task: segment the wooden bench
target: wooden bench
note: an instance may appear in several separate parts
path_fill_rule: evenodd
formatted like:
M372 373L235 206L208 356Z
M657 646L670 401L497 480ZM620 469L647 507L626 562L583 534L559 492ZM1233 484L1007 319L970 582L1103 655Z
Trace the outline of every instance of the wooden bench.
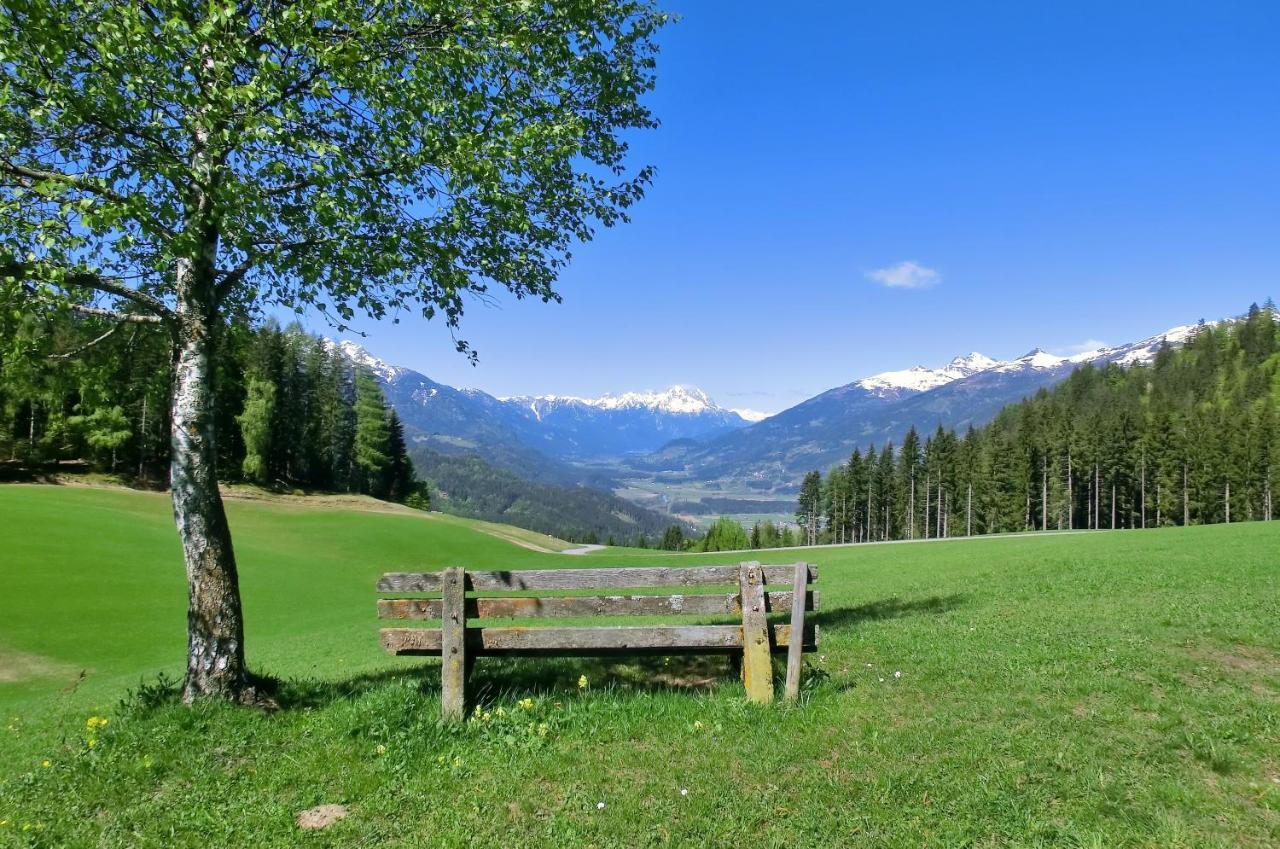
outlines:
M817 627L805 621L805 611L818 608L818 593L811 589L817 578L817 568L809 563L770 567L751 562L728 566L569 569L513 571L468 571L456 567L437 572L384 574L376 586L380 593L432 593L439 597L382 598L377 601L380 619L441 620L438 628L398 627L381 629L382 648L395 655L442 656L442 710L445 718L462 719L467 706L467 680L474 659L481 656L597 656L651 654L741 654L743 679L749 699L766 703L773 700L772 652L787 652L784 696L795 699L800 683L801 651L816 651ZM741 624L664 625L660 626L514 627L472 623L468 620L666 615L741 616ZM674 590L657 594L512 596L512 592L605 590ZM768 623L770 613L789 613L789 621ZM701 592L686 594L684 588L698 588Z

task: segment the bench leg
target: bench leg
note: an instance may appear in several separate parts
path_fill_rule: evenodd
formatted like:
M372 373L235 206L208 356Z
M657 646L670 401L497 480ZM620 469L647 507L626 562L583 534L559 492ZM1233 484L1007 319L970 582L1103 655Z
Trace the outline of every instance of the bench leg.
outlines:
M747 696L752 701L767 703L772 702L774 696L770 638L765 614L764 579L762 568L758 562L749 562L740 565L740 587L743 629L743 678Z
M791 632L787 658L784 691L784 699L791 702L798 698L801 674L805 612L808 589L807 585L808 563L797 563L795 569L793 584L793 600L791 614Z
M470 666L467 656L465 634L465 573L463 569L455 567L445 570L442 598L442 685L441 689L442 717L448 721L462 721L465 717L467 696L466 687Z

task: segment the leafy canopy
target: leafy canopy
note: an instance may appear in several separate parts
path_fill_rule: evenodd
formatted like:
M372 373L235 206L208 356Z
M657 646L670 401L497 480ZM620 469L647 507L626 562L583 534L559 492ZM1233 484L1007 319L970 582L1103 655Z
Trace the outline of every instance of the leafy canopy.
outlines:
M521 297L558 298L552 286L574 243L592 238L594 226L622 221L651 178L649 167L629 168L626 132L657 123L639 99L654 85L655 31L668 19L645 0L507 0L242 2L12 0L0 7L0 274L22 278L29 291L64 297L88 289L131 300L130 310L163 314L173 306L175 263L186 258L208 273L219 306L315 306L341 325L358 311L378 319L412 309L457 324L467 290L481 295L496 283Z

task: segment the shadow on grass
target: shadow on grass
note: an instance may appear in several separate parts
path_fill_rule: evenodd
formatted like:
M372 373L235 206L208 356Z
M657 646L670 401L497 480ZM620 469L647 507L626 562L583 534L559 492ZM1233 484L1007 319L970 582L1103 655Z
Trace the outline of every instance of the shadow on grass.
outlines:
M479 658L468 685L472 702L480 705L529 696L545 697L576 691L583 675L591 688L634 693L672 692L709 693L739 680L739 656L718 654L685 655L607 657L521 658ZM351 701L398 682L411 682L420 694L430 696L440 692L440 661L430 658L419 664L362 674L339 680L254 678L255 686L282 710L312 709L343 701ZM966 603L963 593L906 600L894 596L852 607L830 609L811 614L809 619L823 629L839 630L862 623L913 616L943 614ZM178 700L180 682L162 677L154 683L142 683L123 703L143 713ZM821 681L826 676L820 670L807 670L805 675ZM775 666L780 671L785 655L774 655Z
M918 599L906 600L896 597L891 597L855 606L820 611L811 615L810 620L822 628L839 629L867 622L901 618L912 616L942 614L963 605L967 599L966 594L952 594L947 596L936 595Z

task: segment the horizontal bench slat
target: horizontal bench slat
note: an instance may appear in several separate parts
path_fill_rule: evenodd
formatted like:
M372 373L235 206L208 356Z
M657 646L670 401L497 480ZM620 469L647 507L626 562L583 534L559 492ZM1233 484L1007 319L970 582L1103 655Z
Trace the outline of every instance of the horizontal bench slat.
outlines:
M703 595L621 596L585 596L529 598L498 597L466 599L466 617L472 619L523 618L527 617L558 618L600 616L723 615L734 615L742 613L738 593ZM385 619L420 619L433 620L442 618L442 603L440 599L378 599L378 617ZM789 591L767 592L767 611L772 612L790 612L793 594ZM817 610L820 600L818 592L808 592L806 596L806 610Z
M713 653L742 650L742 628L738 625L694 625L690 626L647 626L536 628L501 627L467 629L467 654L484 655L555 655L638 654L649 653L672 654L683 652ZM439 655L441 651L441 629L388 628L381 631L381 644L387 652L398 655ZM773 630L775 652L787 649L791 638L791 625L775 623ZM804 646L807 651L816 648L817 628L811 624L804 628Z
M700 567L630 567L544 570L467 571L469 589L484 591L611 589L690 586L737 585L739 566ZM376 586L379 592L439 592L442 586L443 572L401 572L384 574ZM795 568L794 564L785 566L768 566L763 568L766 584L792 584ZM817 581L817 567L809 565L809 582Z

